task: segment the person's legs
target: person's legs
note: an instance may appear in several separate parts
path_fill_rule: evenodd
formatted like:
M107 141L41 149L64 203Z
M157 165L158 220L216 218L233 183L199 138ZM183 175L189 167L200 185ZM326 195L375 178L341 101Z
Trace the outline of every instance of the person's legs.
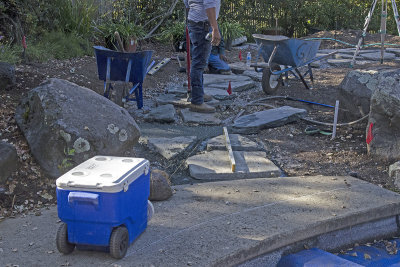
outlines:
M191 42L192 61L191 70L191 82L192 98L191 103L196 105L200 105L204 103L203 78L203 73L206 66L207 62L211 49L211 43L205 39L208 32L209 32L207 28L200 24L190 23L190 21L188 25Z

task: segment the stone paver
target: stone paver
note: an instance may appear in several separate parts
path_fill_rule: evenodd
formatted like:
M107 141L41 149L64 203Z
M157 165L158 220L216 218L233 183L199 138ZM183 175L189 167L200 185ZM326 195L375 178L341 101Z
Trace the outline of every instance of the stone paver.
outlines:
M260 72L256 72L253 67L253 69L251 70L247 70L243 72L243 75L246 76L250 77L251 79L255 81L260 82L262 81L262 77L263 75L262 71Z
M171 104L166 104L168 105L163 105L152 109L149 113L145 115L144 119L148 122L156 122L167 123L171 123L175 122L175 118L176 112L174 106Z
M197 140L197 136L181 136L183 137L167 138L149 138L148 140L148 144L149 148L157 152L167 159L170 159L180 154L181 153L190 146Z
M232 72L236 74L243 74L244 72L244 71L248 70L250 71L255 69L247 66L245 62L235 62L230 64L229 63L229 68L230 66Z
M259 145L255 142L241 135L235 134L229 134L229 136L233 152L234 151L259 151L260 149ZM226 150L226 142L225 135L221 135L210 139L207 143L207 149L208 151L215 150Z
M188 109L181 109L180 112L185 123L194 123L202 125L217 125L221 124L221 120L217 118L216 117L216 113L202 113L192 112Z
M253 88L257 85L256 84L253 80L247 80L243 81L237 81L231 82L231 87L233 92L242 92ZM229 82L225 83L219 83L213 84L213 87L225 90L227 90L228 86L229 86ZM247 77L246 75L245 77Z
M2 242L1 265L38 266L60 266L64 265L77 266L157 266L232 266L289 245L326 233L374 221L395 216L400 213L400 195L352 177L340 177L310 176L308 177L296 177L241 180L174 186L175 193L168 201L154 202L155 213L146 230L129 248L126 256L120 260L112 259L108 253L77 250L68 255L63 255L57 251L55 244L56 231L59 226L56 206L41 210L42 216L36 216L33 212L0 222ZM396 224L393 218L394 230Z
M251 81L251 79L249 77L241 75L237 75L233 74L229 75L207 74L204 74L204 79L203 83L205 87L209 85L215 86L213 85L218 84L226 84L226 87L228 84L230 80L232 83L236 82Z
M236 164L236 168L235 172L232 172L229 156L227 151L213 150L215 151L208 152L190 157L186 162L189 167L190 174L193 178L210 181L217 180L227 180L240 179L277 177L281 175L281 170L276 165L266 158L266 153L261 151L233 151Z
M365 53L361 54L361 58L362 57L368 60L380 61L381 57L381 53L379 52L376 52L372 53ZM384 54L384 60L392 60L396 58L396 55L394 53L390 53L386 52Z
M339 67L349 67L351 63L352 59L328 59L327 62L332 65ZM366 60L356 60L355 65L362 65L374 63L374 61Z
M278 127L298 120L306 115L307 111L303 109L300 109L287 106L284 106L279 108L267 110L240 117L241 118L237 119L232 127L233 132L241 134L253 134L257 133L262 129Z
M223 101L224 100L234 99L237 96L234 94L229 95L227 91L219 88L214 88L210 86L204 88L204 93L213 96L215 99Z
M173 94L177 96L178 97L183 98L187 96L187 86L181 86L178 85L174 86L170 86L164 90L168 94Z
M165 94L161 95L156 98L156 103L157 101L158 105L164 105L171 104L177 107L184 108L189 107L191 103L187 101L187 98L185 97L182 98L174 95L172 94Z

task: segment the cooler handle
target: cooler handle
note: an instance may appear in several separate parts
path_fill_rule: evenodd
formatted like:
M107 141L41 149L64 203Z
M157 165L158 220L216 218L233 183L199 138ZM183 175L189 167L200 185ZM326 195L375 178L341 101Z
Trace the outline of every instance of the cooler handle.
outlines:
M68 201L69 203L78 202L83 202L90 203L96 206L98 206L99 202L99 195L97 194L81 192L70 192L68 195Z

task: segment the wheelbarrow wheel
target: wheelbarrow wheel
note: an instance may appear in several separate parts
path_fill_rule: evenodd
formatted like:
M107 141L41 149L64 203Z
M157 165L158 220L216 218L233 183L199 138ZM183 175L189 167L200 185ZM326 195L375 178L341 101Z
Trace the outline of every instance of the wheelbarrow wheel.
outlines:
M67 224L63 223L59 226L59 227L57 231L56 238L56 244L58 251L64 254L68 254L72 253L76 245L69 243L68 239L68 235Z
M122 226L121 226L114 229L111 235L110 242L110 255L114 258L118 259L122 259L126 254L127 250L129 246L129 233L126 227Z
M148 200L148 203L147 208L148 206L147 215L147 221L150 221L154 213L154 207L152 203Z
M271 95L275 94L279 87L281 83L281 75L275 75L271 73L271 69L273 71L277 71L281 70L280 66L278 64L274 64L269 68L264 68L262 78L262 88L265 93L269 95Z

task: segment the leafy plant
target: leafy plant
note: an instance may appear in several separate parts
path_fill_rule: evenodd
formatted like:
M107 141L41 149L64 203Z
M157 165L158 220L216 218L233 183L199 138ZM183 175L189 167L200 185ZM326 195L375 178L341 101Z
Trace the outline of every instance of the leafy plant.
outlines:
M165 27L164 31L162 33L159 37L158 40L165 43L170 42L174 43L178 40L182 39L183 36L185 32L185 23L183 22L176 22L174 23L168 27Z
M20 56L22 51L22 49L12 45L8 43L4 43L3 45L0 41L0 62L7 62L13 64L19 63L21 60Z
M61 164L58 165L58 170L59 168L60 172L64 173L70 169L72 166L73 168L73 162L72 158L75 154L75 149L64 148L64 153L66 157L62 160Z
M111 49L110 45L116 42L114 35L114 34L117 30L120 35L123 42L127 42L126 41L129 37L133 36L139 39L143 38L146 34L143 27L141 25L137 25L134 23L130 23L126 21L119 23L115 23L111 21L107 21L107 22L102 24L97 27L99 37L105 41Z
M56 3L59 7L59 12L58 17L60 30L64 31L68 33L76 33L83 37L89 37L92 33L92 26L97 13L98 8L99 7L95 5L93 0L78 1L74 0L57 0Z
M220 30L222 35L225 40L229 40L231 41L244 35L245 31L241 24L237 22L233 22L225 21L220 24Z

